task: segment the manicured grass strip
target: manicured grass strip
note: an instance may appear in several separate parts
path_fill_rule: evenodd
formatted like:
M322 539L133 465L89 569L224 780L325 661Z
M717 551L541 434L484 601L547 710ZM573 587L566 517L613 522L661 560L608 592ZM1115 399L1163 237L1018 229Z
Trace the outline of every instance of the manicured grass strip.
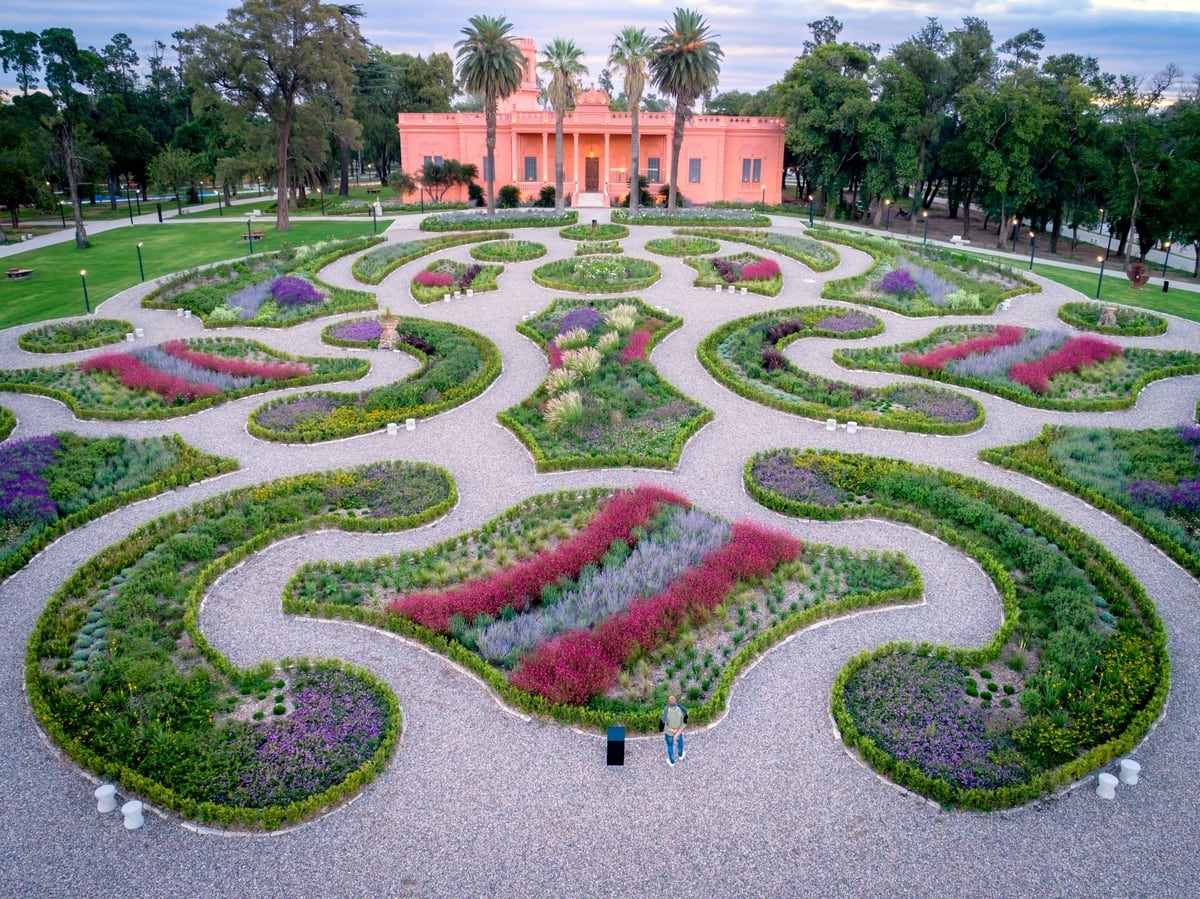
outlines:
M255 552L287 537L328 528L369 532L412 528L444 515L458 500L454 483L445 470L419 463L393 462L328 473L302 475L230 492L146 524L83 564L52 596L32 632L26 656L25 681L31 707L45 730L70 758L102 778L118 781L123 791L192 819L224 825L273 828L315 815L355 794L385 768L401 734L400 709L392 690L364 671L334 662L268 662L248 671L236 668L212 646L198 625L200 602L216 580ZM348 719L350 708L367 718Z
M860 338L883 332L883 323L876 317L838 306L792 308L754 315L726 323L705 337L697 349L698 359L716 380L737 394L776 409L816 419L833 419L924 433L963 434L983 426L984 408L972 398L949 391L928 392L913 384L898 384L880 388L863 387L818 376L797 368L780 351L795 340L807 337Z
M975 558L997 587L1003 604L1004 621L992 640L979 650L897 642L855 656L835 679L831 711L845 741L882 774L942 804L988 809L1025 803L1076 780L1133 748L1162 712L1171 680L1165 629L1149 596L1129 571L1097 541L1029 500L981 481L942 470L884 458L812 450L782 449L761 452L746 463L743 482L757 502L785 514L830 521L877 516L918 527ZM908 693L920 693L938 719L909 720ZM930 675L929 659L952 663L958 672ZM786 466L769 467L770 487L760 475L760 465L781 456ZM960 755L947 765L948 738ZM787 478L786 465L803 471L804 477ZM1015 689L1001 692L999 679Z
M0 280L0 330L15 325L84 314L85 306L80 271L85 270L90 307L95 311L103 301L139 283L137 248L139 241L147 280L210 263L247 256L247 247L240 237L245 231L245 221L223 223L140 225L98 233L90 237L91 247L80 251L70 242L27 251L9 257L9 265L36 270L31 278L18 281ZM264 240L255 242L255 253L279 250L285 242L294 246L332 238L342 239L371 234L370 223L322 222L296 222L288 232L267 231Z

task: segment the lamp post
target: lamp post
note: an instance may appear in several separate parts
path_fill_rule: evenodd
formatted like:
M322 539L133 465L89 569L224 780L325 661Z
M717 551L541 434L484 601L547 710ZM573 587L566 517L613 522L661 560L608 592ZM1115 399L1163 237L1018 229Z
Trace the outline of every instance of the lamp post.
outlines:
M1110 253L1113 234L1112 227L1110 223L1109 232L1109 236L1107 244L1105 254L1106 259Z
M66 226L65 217L65 213L63 208L63 204L60 200L59 206L60 212L60 218L62 222L62 226L65 230Z
M132 201L130 197L127 189L126 195L127 205L127 209L129 217L130 223L132 225L134 224L134 220L132 208Z
M139 271L141 282L145 281L142 251L143 242L138 242L136 246L139 267Z
M765 214L765 196L766 190L765 185L762 189L762 201L760 210L762 214Z
M927 244L928 230L928 211L922 211L922 218L924 227L923 240L923 246Z
M90 302L86 282L86 270L81 268L80 274L85 304L85 309L87 314L91 315Z
M891 200L887 198L884 202L886 211L885 224L885 230L890 231L890 214Z
M1015 253L1018 236L1017 225L1018 227L1019 220L1015 215L1012 220L1012 252Z
M247 241L249 248L249 253L253 255L253 242L254 238L252 230L252 225L253 215L247 215L246 223L247 229Z
M215 199L218 205L219 217L223 217L223 209L224 205L223 200L222 191L218 190L218 185L216 176L214 174L213 182Z
M1033 268L1034 258L1036 248L1036 237L1037 235L1035 231L1031 230L1030 232L1031 246L1029 269L1031 272Z
M1095 296L1096 300L1100 298L1104 273L1104 269L1106 260L1106 256L1097 256L1097 260L1100 264L1099 277Z
M814 222L814 197L811 193L808 195L809 205L809 223L811 227Z
M1100 215L1100 220L1098 228L1098 233L1102 235L1104 226L1106 210L1102 207L1099 209Z
M1171 242L1167 240L1164 244L1166 251L1166 257L1165 255L1162 271L1162 275L1165 279L1167 273L1168 263L1171 247Z
M371 206L371 210L373 223L373 233L377 234L377 203L373 203Z

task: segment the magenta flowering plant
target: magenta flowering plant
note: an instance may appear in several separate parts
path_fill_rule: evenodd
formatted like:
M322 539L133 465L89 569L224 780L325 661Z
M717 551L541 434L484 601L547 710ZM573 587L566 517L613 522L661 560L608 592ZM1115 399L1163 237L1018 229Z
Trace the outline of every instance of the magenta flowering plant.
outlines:
M421 286L432 287L448 287L455 284L455 279L454 275L444 272L427 270L423 270L414 275L414 281Z

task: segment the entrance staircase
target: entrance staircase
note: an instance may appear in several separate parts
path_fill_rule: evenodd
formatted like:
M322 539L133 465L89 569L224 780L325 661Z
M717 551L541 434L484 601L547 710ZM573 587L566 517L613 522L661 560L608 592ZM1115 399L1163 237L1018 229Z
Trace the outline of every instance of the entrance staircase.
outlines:
M607 208L608 204L607 199L602 192L582 192L575 195L572 199L573 206L578 209L587 208Z

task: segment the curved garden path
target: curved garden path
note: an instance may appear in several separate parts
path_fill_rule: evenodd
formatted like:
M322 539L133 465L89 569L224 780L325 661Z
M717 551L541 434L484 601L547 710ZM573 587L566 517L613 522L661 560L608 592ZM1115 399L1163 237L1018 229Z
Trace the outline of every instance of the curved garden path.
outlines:
M978 448L1029 439L1048 421L1141 429L1192 420L1200 376L1155 382L1128 411L1098 414L1047 413L974 392L988 412L983 429L963 437L929 437L868 428L851 435L738 398L711 379L694 356L697 342L722 321L763 309L818 303L822 282L863 270L867 257L841 246L842 265L823 276L782 257L785 285L779 298L719 294L690 287L694 272L679 260L655 256L664 278L638 296L686 320L651 356L664 376L717 414L688 444L676 472L612 470L538 475L525 448L495 422L495 414L531 393L545 373L545 357L514 325L562 294L533 285L527 274L539 261L508 265L497 292L420 308L407 294L408 280L429 258L399 268L378 289L380 303L397 313L458 322L487 335L502 350L505 371L483 396L391 438L381 433L316 446L281 446L249 437L244 422L263 395L164 422L118 423L76 420L62 404L40 397L0 393L19 420L16 437L59 429L138 436L177 432L202 450L237 457L240 471L117 511L59 540L0 587L0 806L8 815L0 834L0 895L110 896L117 889L152 896L208 894L238 896L627 895L1129 895L1190 896L1200 893L1194 850L1200 831L1200 753L1195 736L1200 728L1200 585L1132 531L1067 494L977 460ZM470 528L532 493L595 484L624 485L642 481L670 485L713 513L761 520L811 541L902 549L923 571L928 593L922 605L870 612L807 629L771 652L739 681L724 719L691 737L688 760L668 770L659 737L630 740L625 768L606 768L599 737L513 714L473 677L417 645L358 626L283 616L279 599L282 586L303 560L367 557L424 545ZM388 458L427 460L447 467L457 481L462 501L443 520L416 531L383 536L324 532L277 544L219 580L207 598L200 622L214 644L240 664L287 655L337 656L362 664L392 684L405 716L404 736L390 769L349 805L314 823L270 838L204 834L152 814L143 829L126 834L117 815L97 815L89 782L41 740L22 693L27 636L49 593L80 563L143 521L217 492L290 474ZM1106 803L1086 787L1032 807L991 814L944 812L883 782L842 748L827 712L832 679L852 653L894 638L984 644L1000 622L999 597L975 562L918 531L884 522L814 523L781 518L748 499L741 486L741 467L751 452L774 446L827 447L911 459L969 473L1026 495L1097 536L1141 579L1168 627L1174 687L1165 718L1137 751L1145 779ZM99 314L136 322L152 341L201 334L199 322L140 308L141 286L105 303ZM1054 328L1056 305L1079 295L1046 281L1043 293L1018 298L994 320ZM901 376L841 370L829 358L836 341L805 339L786 351L801 367L857 383L888 383ZM319 342L326 320L289 328L228 330L297 354L341 354ZM415 366L408 356L374 352L368 378L328 389L355 390L401 377ZM888 325L876 343L906 342L954 319L910 319L869 308ZM1192 348L1200 344L1200 325L1173 319L1167 335L1125 343ZM73 357L37 357L16 349L17 328L0 334L0 355L10 367L56 364ZM543 229L519 235L548 244L551 258L573 253L575 244ZM661 229L636 227L622 245L635 255ZM347 259L323 271L324 280L353 286ZM391 226L392 238L418 237L414 216ZM779 217L776 228L801 229L798 221ZM442 254L467 260L468 246Z

